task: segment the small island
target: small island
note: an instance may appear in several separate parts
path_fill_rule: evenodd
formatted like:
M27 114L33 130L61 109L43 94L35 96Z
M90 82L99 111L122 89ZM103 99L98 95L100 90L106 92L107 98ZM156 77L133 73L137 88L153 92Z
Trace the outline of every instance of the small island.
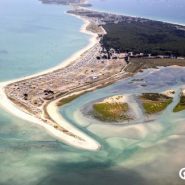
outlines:
M153 114L158 113L166 109L168 105L172 103L173 99L172 97L162 94L156 93L144 93L138 98L140 98L144 111L147 114Z
M114 122L123 121L127 121L133 118L129 115L129 106L127 102L126 103L126 98L123 96L114 96L112 97L106 98L106 99L100 102L94 103L93 106L93 113L94 117L102 121Z

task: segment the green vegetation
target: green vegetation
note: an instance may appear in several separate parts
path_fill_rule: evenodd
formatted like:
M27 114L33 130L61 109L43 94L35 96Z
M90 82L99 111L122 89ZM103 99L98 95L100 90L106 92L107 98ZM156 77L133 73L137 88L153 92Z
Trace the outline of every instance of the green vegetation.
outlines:
M69 103L82 95L86 93L87 92L83 92L83 93L72 95L68 97L61 99L57 104L57 106L62 106Z
M108 50L112 48L123 51L138 53L142 53L156 55L170 55L172 54L178 56L185 56L185 28L167 23L157 21L153 21L147 20L149 21L127 21L121 22L117 24L112 23L108 23L103 26L107 33L108 34L103 37L102 42L103 46Z
M140 98L142 102L143 106L144 109L146 114L152 114L157 113L162 111L171 103L173 99L164 95L156 93L144 93Z
M173 59L161 59L157 58L159 59L142 58L131 58L129 65L125 68L125 71L133 73L135 73L143 69L154 68L161 66L167 67L168 66L176 65L181 66L185 66L185 60Z
M130 119L128 115L127 115L129 108L127 103L105 103L101 102L103 103L97 103L93 105L94 116L99 119L103 121L115 121L128 120Z
M173 112L179 112L185 110L185 96L181 96L180 99L180 101L179 102L173 110Z

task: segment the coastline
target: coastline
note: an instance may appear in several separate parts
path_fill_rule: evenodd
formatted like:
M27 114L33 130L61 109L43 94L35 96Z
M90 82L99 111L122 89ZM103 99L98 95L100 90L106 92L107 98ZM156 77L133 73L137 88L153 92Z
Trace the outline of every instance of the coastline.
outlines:
M101 147L99 143L92 139L82 132L69 124L63 117L59 115L57 104L56 106L55 101L51 103L51 104L48 108L48 112L53 115L51 117L64 127L68 129L77 135L83 138L83 140L72 139L72 138L63 132L62 132L47 124L42 120L35 117L23 111L16 105L8 99L3 89L2 85L0 85L0 98L1 98L0 102L0 106L1 106L7 111L15 116L20 118L26 121L37 124L37 125L41 126L45 129L54 137L65 143L80 149L83 149L91 151L96 151Z
M41 77L50 73L54 73L58 70L63 69L65 66L66 68L74 63L79 59L83 58L84 53L88 54L92 58L93 53L87 51L94 47L97 44L99 44L98 33L94 33L94 29L91 31L86 29L89 27L87 26L94 22L87 18L79 15L75 15L69 14L84 21L80 31L83 33L90 35L89 43L87 46L76 53L62 63L53 68L44 71L36 74L19 79L14 80L6 82L0 83L0 98L1 96L0 104L2 104L6 110L23 119L29 121L36 123L44 127L51 133L56 137L63 141L65 143L78 148L96 151L100 148L100 144L87 135L65 120L62 115L60 115L58 110L57 103L61 99L65 97L69 97L73 95L73 94L77 94L81 92L93 90L104 86L114 82L120 78L119 74L123 79L123 66L119 72L120 73L115 73L111 76L107 77L102 80L95 81L92 86L86 84L75 86L76 88L70 90L65 87L65 91L67 91L63 95L61 90L59 97L55 96L49 101L41 106L40 107L41 113L38 117L37 111L36 113L29 109L25 109L17 100L17 96L12 102L12 97L6 94L5 87L14 82L20 82L27 80L31 81L33 77L37 77L40 79ZM80 71L76 71L77 72L70 78L74 80L74 76ZM100 33L104 34L106 33L103 28ZM43 81L38 81L37 85ZM84 68L83 62L82 64L83 68ZM59 80L57 75L57 81ZM64 86L64 84L58 84ZM67 77L69 74L67 72ZM126 74L124 71L124 75ZM23 87L24 89L25 83ZM92 64L95 65L95 63ZM48 81L47 84L48 87Z
M25 80L28 79L49 73L54 71L65 67L71 64L83 54L99 42L98 38L98 34L91 32L86 29L87 27L90 23L90 21L86 19L79 16L75 16L75 17L82 20L83 24L81 28L80 27L80 32L90 35L89 42L87 46L78 51L70 57L58 65L54 67L35 74L29 76L23 77L13 80L2 82L0 84L0 106L15 116L27 121L38 124L39 125L43 127L52 135L65 143L78 148L80 149L84 149L93 151L97 151L100 147L100 144L82 132L78 129L72 126L59 114L57 104L56 106L56 101L52 102L48 108L49 113L52 114L52 119L56 120L64 128L67 128L75 134L83 138L82 142L78 140L69 136L63 132L62 132L47 124L42 120L22 110L21 109L18 105L14 104L7 96L5 92L5 87L9 84L19 81ZM74 16L74 15L69 14L70 16Z
M51 102L44 108L47 113L52 120L57 123L62 127L66 129L67 130L71 130L69 131L76 134L74 135L77 135L82 138L86 141L88 141L89 142L84 142L80 143L76 142L77 140L72 140L66 135L63 139L62 137L63 142L65 139L66 141L64 142L72 146L79 148L88 150L92 150L96 151L100 149L101 147L101 145L100 144L85 133L81 131L77 128L71 124L60 114L59 110L59 106L57 106L57 104L60 100L61 98L60 98ZM67 98L69 96L80 94L84 92L86 92L86 90L82 91L78 91L77 93L73 93L69 95L65 96L67 97L62 97L62 99L65 98Z
M149 19L149 20L162 22L164 23L173 24L181 26L185 26L185 23L182 23L174 21L167 20L161 19L157 19L153 17L149 17L141 16L133 15L120 12L117 13L117 12L106 10L101 10L94 8L84 8L84 9L92 11L97 11L103 13L108 13L116 15L120 15L132 17L137 18Z
M5 86L11 83L28 79L42 75L49 73L54 71L65 67L71 64L84 53L94 46L94 45L98 43L98 39L97 38L98 34L91 32L87 30L86 31L86 27L90 24L90 22L89 20L82 17L66 13L70 16L73 16L77 18L82 20L83 22L83 23L79 31L82 33L86 34L90 36L88 43L86 46L73 54L68 58L66 60L62 61L57 65L53 67L42 71L34 74L23 77L18 78L11 80L0 82L0 86L2 84Z

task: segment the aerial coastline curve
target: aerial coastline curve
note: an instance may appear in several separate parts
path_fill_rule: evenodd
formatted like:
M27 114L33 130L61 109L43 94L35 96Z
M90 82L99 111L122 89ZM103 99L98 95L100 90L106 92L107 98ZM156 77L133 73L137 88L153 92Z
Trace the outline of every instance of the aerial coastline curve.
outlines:
M83 24L80 30L82 33L90 35L89 43L86 47L82 49L60 64L54 67L47 70L45 70L36 74L21 78L0 83L0 104L5 110L22 119L30 122L35 123L45 128L51 134L58 139L64 142L65 143L77 148L82 149L94 151L96 151L100 149L100 144L93 139L88 136L72 126L60 115L59 114L58 109L55 103L54 102L49 105L47 110L50 116L52 112L52 119L53 119L60 123L64 128L67 127L68 129L72 129L72 132L79 137L82 138L81 140L77 139L73 136L71 137L66 134L56 129L52 126L48 124L46 124L43 120L36 117L20 109L20 107L11 101L7 96L5 91L5 87L9 85L9 84L28 79L49 73L54 71L65 67L71 64L72 63L84 53L94 46L96 44L99 42L97 38L98 34L91 32L86 29L89 24L90 24L89 20L86 20L86 19L79 16L75 16L83 21Z
M103 38L110 29L105 30L106 24L115 24L116 27L118 23L132 24L147 24L154 23L154 27L160 25L182 32L183 27L176 25L170 25L140 18L120 16L116 15L96 12L78 8L66 12L83 20L84 24L81 29L81 32L91 35L91 37L89 45L58 66L35 75L16 80L5 82L0 84L0 104L15 115L32 122L37 123L47 129L55 136L65 143L78 148L87 150L96 151L101 147L99 143L69 123L63 116L59 114L58 107L63 99L67 103L75 97L87 92L92 91L133 75L142 69L151 68L158 66L180 65L184 66L184 58L180 57L177 59L171 58L166 60L157 58L161 55L157 55L154 59L148 54L140 61L132 59L132 62L128 61L129 57L129 54L122 51L120 46L118 51L112 46L118 44L115 42L112 43ZM139 58L145 54L140 52ZM166 57L163 54L162 57Z

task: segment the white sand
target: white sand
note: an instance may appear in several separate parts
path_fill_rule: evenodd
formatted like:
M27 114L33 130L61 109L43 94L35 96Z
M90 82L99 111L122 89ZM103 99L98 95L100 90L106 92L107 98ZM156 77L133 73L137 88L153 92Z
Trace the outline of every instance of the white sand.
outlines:
M185 87L184 85L181 89L181 92L182 96L185 96Z
M56 101L55 101L51 103L47 106L47 111L50 117L62 127L67 130L68 130L79 137L83 138L84 141L81 141L65 134L64 133L62 134L66 137L62 137L62 140L71 145L76 147L88 150L98 150L100 148L100 144L85 134L83 133L68 122L65 120L59 112L58 107L56 105L58 101L57 99Z
M98 35L94 33L92 33L86 30L86 28L90 22L89 21L82 18L83 22L84 20L84 24L82 27L80 31L91 36L88 46L87 46L62 63L55 67L36 74L26 77L1 83L0 84L0 105L8 111L18 117L24 120L38 124L44 127L45 128L56 137L61 140L65 143L78 148L83 149L92 150L97 151L100 147L100 146L97 142L86 135L79 130L72 126L61 116L56 105L56 102L51 103L47 108L49 115L52 115L52 119L54 120L64 128L66 129L75 135L83 139L85 141L82 141L77 138L68 135L62 132L47 124L43 121L23 111L16 105L9 100L6 95L4 90L5 86L11 83L21 80L30 79L28 78L34 77L45 74L64 67L75 61L78 58L85 52L95 45L98 41L97 37Z
M107 98L100 102L97 103L108 103L112 104L117 103L127 103L128 101L128 96L122 95L118 95L116 96L112 96Z
M55 102L51 103L48 107L49 116L50 115L52 115L52 119L53 119L64 128L69 131L75 135L82 138L85 141L82 141L66 134L58 130L39 119L20 110L20 108L18 107L10 101L7 97L4 92L4 85L6 84L1 83L0 86L0 105L6 110L16 116L26 121L32 122L37 124L45 128L50 133L58 139L59 139L65 143L78 148L83 149L95 151L99 149L100 145L94 140L89 137L74 127L69 124L60 114L56 105Z
M175 95L175 90L171 89L169 90L167 90L161 93L162 94L168 97L169 97L173 98Z

